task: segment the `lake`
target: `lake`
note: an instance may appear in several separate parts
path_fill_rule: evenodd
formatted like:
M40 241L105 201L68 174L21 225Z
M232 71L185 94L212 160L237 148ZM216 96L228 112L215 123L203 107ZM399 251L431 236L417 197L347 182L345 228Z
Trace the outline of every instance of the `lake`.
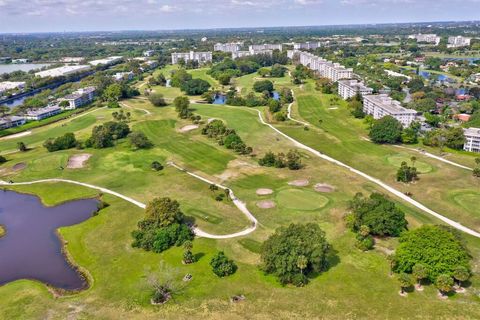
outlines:
M10 73L16 71L23 71L27 72L31 70L40 69L44 67L51 65L49 64L38 64L27 63L23 64L0 64L0 74L6 73Z
M37 280L54 287L69 290L78 290L86 287L87 283L79 273L67 261L62 252L62 244L56 232L57 228L78 224L92 217L98 206L98 201L94 199L88 199L72 201L53 207L47 207L43 205L38 197L10 191L0 191L0 224L5 228L6 233L0 240L0 285L21 279L28 279Z

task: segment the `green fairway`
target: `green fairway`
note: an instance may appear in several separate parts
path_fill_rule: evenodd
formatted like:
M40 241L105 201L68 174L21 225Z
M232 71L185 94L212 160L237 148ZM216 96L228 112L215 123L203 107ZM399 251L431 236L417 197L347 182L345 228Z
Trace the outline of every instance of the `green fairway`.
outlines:
M473 214L479 216L480 214L479 206L480 204L480 192L458 192L460 193L456 193L453 197L454 200L459 206Z
M299 210L308 211L317 210L327 205L329 201L328 198L321 195L311 190L297 189L290 188L282 190L276 194L276 199L279 204L280 205L286 208L294 210Z
M391 156L387 158L388 163L396 167L397 168L399 168L402 162L406 162L409 166L413 165L411 158L409 158L405 156L399 155L394 155L396 156ZM418 174L419 173L428 173L432 171L433 170L432 166L427 163L418 161L414 161L414 165L417 169Z

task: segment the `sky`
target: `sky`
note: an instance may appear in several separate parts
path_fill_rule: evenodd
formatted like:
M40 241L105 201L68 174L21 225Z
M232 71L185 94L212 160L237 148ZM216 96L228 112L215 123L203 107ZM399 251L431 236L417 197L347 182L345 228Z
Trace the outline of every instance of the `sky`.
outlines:
M480 0L0 0L0 33L124 30L154 30L253 27L323 25L405 22L451 21L480 20Z

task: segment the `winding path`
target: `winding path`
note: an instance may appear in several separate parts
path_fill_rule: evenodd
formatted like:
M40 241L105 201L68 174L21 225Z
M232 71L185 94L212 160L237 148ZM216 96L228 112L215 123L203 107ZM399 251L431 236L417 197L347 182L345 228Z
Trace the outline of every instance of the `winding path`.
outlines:
M407 196L400 191L388 185L382 181L369 175L346 164L322 153L298 141L284 133L270 124L264 121L262 114L259 110L256 110L261 123L269 127L273 130L292 142L299 148L308 151L316 156L342 167L380 186L391 193L412 205L421 210L435 217L449 225L459 230L478 238L480 238L480 233L467 227L436 212L417 201Z
M305 122L295 119L291 116L292 111L292 107L294 103L295 102L293 102L289 104L287 110L287 118L290 120L303 125L307 127L310 125L309 123ZM291 89L292 97L295 99L294 91L292 90Z
M141 108L134 107L127 104L123 102L120 102L120 105L123 107L131 109L138 110L145 112L146 115L149 116L153 114L148 110Z
M397 148L407 149L408 150L417 152L425 156L435 159L454 166L471 171L473 171L473 169L471 168L452 161L445 159L441 157L427 152L422 150L405 147L396 145Z

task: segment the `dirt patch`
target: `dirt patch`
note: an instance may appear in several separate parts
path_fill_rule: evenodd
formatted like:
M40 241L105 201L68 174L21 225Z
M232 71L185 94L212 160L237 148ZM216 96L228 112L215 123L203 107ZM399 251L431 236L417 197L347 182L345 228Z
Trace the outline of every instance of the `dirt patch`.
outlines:
M327 184L319 183L318 183L314 186L314 190L318 192L329 193L334 191L336 189L332 186Z
M305 179L301 179L297 180L291 181L287 184L291 186L304 187L309 185L309 180Z
M260 201L256 203L257 207L258 207L262 209L267 209L274 208L276 206L274 202L275 201L269 200L263 200L265 201Z
M179 131L183 133L191 131L196 129L200 126L196 125L189 125L182 127Z
M262 171L262 167L256 164L251 163L243 160L236 159L229 162L225 171L218 175L215 175L222 181L224 181L239 177L243 174L254 174Z
M273 190L265 188L261 188L256 190L256 194L260 196L269 195L273 194Z
M19 171L25 169L27 165L26 164L26 163L21 162L23 163L18 163L13 166L12 169L15 171Z
M90 154L78 154L70 157L68 160L67 168L72 169L76 169L83 168L85 164L92 155Z

